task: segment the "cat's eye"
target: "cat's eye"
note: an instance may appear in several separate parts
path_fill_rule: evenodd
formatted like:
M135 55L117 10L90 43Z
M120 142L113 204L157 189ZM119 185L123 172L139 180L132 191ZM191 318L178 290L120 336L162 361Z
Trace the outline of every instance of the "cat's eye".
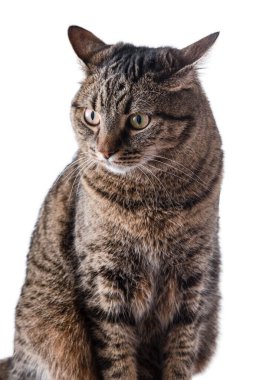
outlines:
M135 129L136 129L140 130L145 128L149 124L150 120L149 116L145 114L132 114L129 119L131 126Z
M83 115L84 120L88 125L92 126L96 126L100 124L100 114L97 112L91 109L86 108Z

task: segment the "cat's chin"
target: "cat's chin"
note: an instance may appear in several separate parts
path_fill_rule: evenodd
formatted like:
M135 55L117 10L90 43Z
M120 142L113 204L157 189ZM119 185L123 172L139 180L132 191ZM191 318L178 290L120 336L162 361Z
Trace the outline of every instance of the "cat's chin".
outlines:
M115 174L122 175L123 175L134 169L134 167L121 166L117 166L110 163L105 163L103 166L106 170Z

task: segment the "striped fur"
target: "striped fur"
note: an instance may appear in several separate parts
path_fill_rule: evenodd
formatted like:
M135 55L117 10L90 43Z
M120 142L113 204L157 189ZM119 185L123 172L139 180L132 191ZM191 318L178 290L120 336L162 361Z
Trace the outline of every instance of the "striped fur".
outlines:
M209 104L198 80L194 64L212 44L217 36L210 36L182 50L167 48L139 48L128 44L106 45L89 32L77 27L71 27L69 34L74 49L86 65L87 76L72 103L71 117L79 148L76 158L64 171L52 187L43 205L33 234L27 265L27 274L16 312L15 352L10 380L32 379L57 380L111 379L134 380L189 380L196 373L205 368L214 351L217 332L217 318L219 307L219 273L220 259L218 239L218 209L222 167L221 142ZM129 123L129 115L137 113L148 114L151 122L144 130L133 131ZM101 115L100 127L91 127L84 121L83 114L86 108L93 109ZM101 156L104 150L111 152L110 160Z

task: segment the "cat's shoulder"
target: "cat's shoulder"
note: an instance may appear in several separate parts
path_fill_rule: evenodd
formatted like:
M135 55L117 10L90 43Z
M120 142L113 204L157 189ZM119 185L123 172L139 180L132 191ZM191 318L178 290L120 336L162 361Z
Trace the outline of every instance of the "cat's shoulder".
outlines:
M67 165L58 176L51 187L45 199L39 214L56 219L60 214L63 218L63 215L68 214L70 209L73 208L76 193L76 189L79 183L78 178L79 174L78 159L76 155L71 162Z

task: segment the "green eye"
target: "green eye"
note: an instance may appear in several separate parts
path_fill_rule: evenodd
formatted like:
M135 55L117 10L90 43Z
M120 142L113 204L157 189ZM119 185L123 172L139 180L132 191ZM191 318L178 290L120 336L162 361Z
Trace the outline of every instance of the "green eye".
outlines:
M149 116L144 114L132 114L129 119L131 126L135 129L144 129L149 124L150 120Z
M96 126L99 125L100 121L100 114L91 109L85 109L83 117L84 117L84 121L88 124L92 126Z

